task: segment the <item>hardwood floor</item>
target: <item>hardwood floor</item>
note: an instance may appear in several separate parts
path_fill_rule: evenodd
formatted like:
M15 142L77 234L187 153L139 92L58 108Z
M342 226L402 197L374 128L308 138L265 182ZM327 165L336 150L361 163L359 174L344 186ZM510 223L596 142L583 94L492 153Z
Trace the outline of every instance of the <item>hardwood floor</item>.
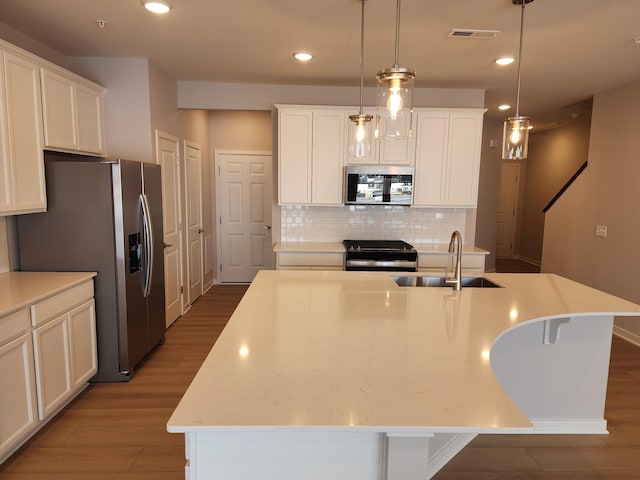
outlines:
M129 383L94 384L0 468L0 480L184 480L184 456L183 435L166 433L165 424L247 287L234 285L214 287L168 330L165 345L155 350ZM640 479L640 348L614 337L607 397L606 417L609 422L610 435L480 435L434 478L440 480L523 480L612 479L623 480Z
M190 311L174 323L167 331L165 344L153 351L129 383L109 383L93 384L68 407L55 418L26 445L0 467L0 480L184 480L184 435L167 433L164 426L211 347L221 332L248 286L229 286L216 286L194 304Z
M531 263L519 259L503 258L496 258L495 263L496 273L540 273L540 267Z
M565 480L571 479L592 480L623 480L640 479L640 371L640 348L614 336L612 350L605 416L608 421L609 435L480 435L433 478L440 480Z

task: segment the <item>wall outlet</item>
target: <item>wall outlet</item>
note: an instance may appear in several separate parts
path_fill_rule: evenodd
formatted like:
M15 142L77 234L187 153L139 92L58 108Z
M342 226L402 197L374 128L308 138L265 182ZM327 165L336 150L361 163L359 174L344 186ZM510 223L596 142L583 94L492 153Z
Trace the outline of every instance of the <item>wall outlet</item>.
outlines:
M597 237L607 237L607 226L605 225L596 225L596 229L595 234Z

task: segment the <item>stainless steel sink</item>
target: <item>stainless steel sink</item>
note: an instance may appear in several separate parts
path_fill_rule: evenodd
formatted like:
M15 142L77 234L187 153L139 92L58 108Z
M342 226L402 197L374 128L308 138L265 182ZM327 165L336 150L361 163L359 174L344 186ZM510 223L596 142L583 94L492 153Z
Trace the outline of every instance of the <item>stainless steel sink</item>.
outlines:
M393 280L400 286L407 287L451 287L451 284L445 283L445 276L392 276ZM462 288L502 288L502 286L491 281L484 277L468 276L462 276L461 283Z

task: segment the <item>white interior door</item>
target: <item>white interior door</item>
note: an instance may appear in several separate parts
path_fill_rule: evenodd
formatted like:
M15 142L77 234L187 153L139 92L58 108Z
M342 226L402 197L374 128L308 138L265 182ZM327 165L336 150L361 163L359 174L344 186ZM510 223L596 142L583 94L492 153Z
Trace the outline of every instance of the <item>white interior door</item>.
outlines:
M219 226L218 238L219 252L218 278L221 283L250 283L260 269L272 269L271 216L272 192L271 168L272 160L271 154L255 153L235 153L221 152L216 154Z
M187 266L188 303L192 304L203 293L203 244L202 213L201 178L201 149L199 145L185 141L184 145L185 155L185 178L186 220Z
M513 250L515 239L515 229L517 217L517 208L520 167L520 163L503 163L501 171L501 177L499 195L499 204L496 247L496 257L509 257L513 255Z
M156 147L157 162L162 168L164 247L165 291L166 317L166 327L170 326L182 313L182 307L181 240L181 232L182 224L181 220L179 150L179 140L172 136L156 131Z

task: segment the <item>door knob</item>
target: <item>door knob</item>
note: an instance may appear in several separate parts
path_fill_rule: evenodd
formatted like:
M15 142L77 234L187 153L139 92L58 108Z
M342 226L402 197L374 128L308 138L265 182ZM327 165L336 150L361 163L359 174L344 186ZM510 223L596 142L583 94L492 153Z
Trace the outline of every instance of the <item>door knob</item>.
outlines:
M204 230L202 229L198 229L198 233L200 234L204 233Z
M272 228L272 226L270 225L265 225L267 226L263 226L263 229L267 230L271 230Z
M166 248L164 249L172 247L174 246L171 244L170 244L163 243L163 248Z

